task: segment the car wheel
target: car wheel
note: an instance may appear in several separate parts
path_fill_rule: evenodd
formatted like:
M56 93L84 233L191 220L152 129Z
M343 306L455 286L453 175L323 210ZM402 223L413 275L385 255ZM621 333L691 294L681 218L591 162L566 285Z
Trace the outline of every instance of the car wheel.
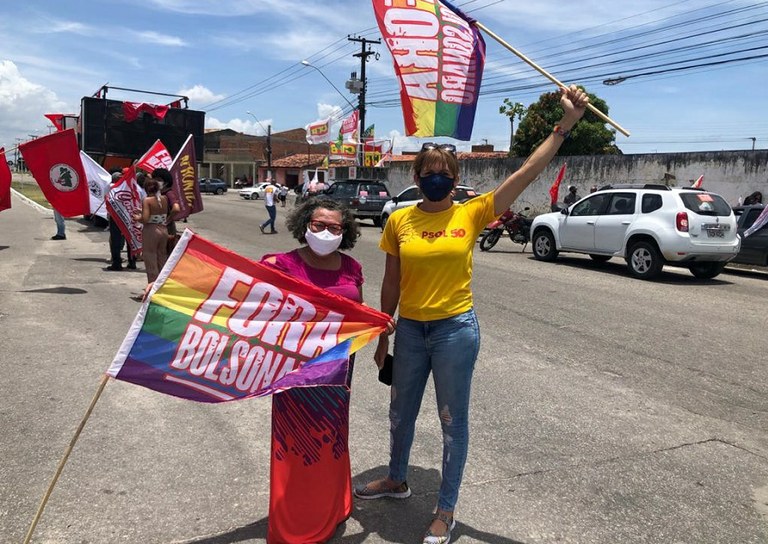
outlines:
M639 279L649 280L654 278L659 275L664 264L663 258L654 244L645 241L641 241L632 245L628 252L627 259L628 269L633 276Z
M382 230L383 231L385 227L388 220L389 216L388 214L382 214L380 220L380 226Z
M603 263L601 262L606 262L611 259L611 256L605 255L593 254L589 254L590 258L596 262Z
M554 237L550 231L545 229L537 231L534 235L533 244L533 251L534 257L538 260L546 261L550 262L555 260L558 255L558 251L556 248Z
M218 188L215 190L215 194L218 195L220 195L224 193L224 190L222 188Z
M723 270L725 266L725 263L715 262L709 262L707 263L699 263L691 265L690 268L691 273L697 278L702 279L712 279L719 275Z

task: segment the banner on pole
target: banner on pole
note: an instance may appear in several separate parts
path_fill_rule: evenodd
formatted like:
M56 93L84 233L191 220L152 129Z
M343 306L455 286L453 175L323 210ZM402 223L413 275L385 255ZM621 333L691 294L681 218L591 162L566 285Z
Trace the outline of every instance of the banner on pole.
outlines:
M11 208L11 189L12 175L6 157L4 148L0 146L0 211L6 210Z
M247 259L186 230L156 281L148 300L142 307L107 373L116 379L131 382L156 391L190 400L213 403L266 395L290 388L323 385L345 386L349 355L376 338L386 327L390 316L291 277L267 266Z
M372 0L379 29L393 57L395 71L400 81L402 107L407 135L419 137L447 136L462 140L470 140L481 83L485 57L485 43L477 28L472 24L474 20L446 0L415 2L411 0Z
M157 168L161 168L170 169L173 159L170 154L165 145L158 139L150 148L139 160L136 164L136 167L150 174Z
M127 168L123 175L110 188L106 197L106 204L111 220L115 221L134 255L140 254L142 250L142 224L133 220L133 214L142 211L142 202L138 190L135 167L131 166Z
M197 174L197 165L193 137L191 133L174 159L169 169L173 179L173 184L171 192L175 201L179 203L180 211L174 218L178 220L185 218L192 214L203 211L203 204Z

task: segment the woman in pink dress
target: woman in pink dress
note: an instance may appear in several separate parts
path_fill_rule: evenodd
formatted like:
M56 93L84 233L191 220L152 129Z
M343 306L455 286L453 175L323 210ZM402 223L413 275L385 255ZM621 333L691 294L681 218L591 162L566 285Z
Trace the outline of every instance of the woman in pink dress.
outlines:
M324 386L292 389L273 395L269 517L267 541L271 544L301 544L325 542L333 536L339 524L349 517L352 507L351 471L348 448L349 388ZM352 214L336 201L320 198L313 198L298 206L288 217L285 224L302 246L287 253L264 255L262 262L294 277L355 301L362 302L363 275L360 263L340 251L353 248L360 232ZM350 360L347 384L351 382L352 364Z

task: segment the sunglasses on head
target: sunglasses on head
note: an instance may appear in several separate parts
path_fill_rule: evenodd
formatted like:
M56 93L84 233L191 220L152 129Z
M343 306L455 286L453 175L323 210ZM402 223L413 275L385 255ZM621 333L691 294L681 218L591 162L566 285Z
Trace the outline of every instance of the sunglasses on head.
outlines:
M444 144L439 144L431 142L427 142L422 145L421 151L436 150L434 149L444 150L452 154L456 155L456 145L448 143Z

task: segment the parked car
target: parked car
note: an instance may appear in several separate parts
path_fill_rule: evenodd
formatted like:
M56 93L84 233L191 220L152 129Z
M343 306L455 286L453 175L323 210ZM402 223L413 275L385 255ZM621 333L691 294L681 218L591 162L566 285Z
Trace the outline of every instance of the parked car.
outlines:
M220 179L216 178L201 178L199 181L200 193L208 193L215 194L219 195L227 192L228 188L226 182Z
M735 263L748 264L760 266L768 266L768 224L764 225L745 239L744 235L744 231L751 227L755 221L764 209L764 205L760 204L755 205L742 206L734 207L733 209L738 225L738 233L741 238L741 247L739 253L731 262Z
M603 262L615 257L624 258L632 275L641 279L651 279L657 276L665 264L688 268L697 278L714 278L721 272L727 263L736 257L740 246L735 215L727 203L720 195L702 190L689 188L671 188L665 185L647 184L643 185L608 185L578 201L567 209L537 216L532 223L532 240L534 256L541 261L554 261L559 252L574 252L588 254L594 261Z
M245 188L240 190L238 194L242 198L248 200L252 200L259 199L264 197L264 189L271 183L265 182L260 182L254 186Z
M371 219L375 226L381 226L381 212L386 202L390 200L390 193L385 183L381 181L363 180L345 180L335 182L324 192L325 196L343 203L350 208L356 218L361 219Z
M382 209L380 221L382 229L391 215L396 209L412 206L420 203L423 199L420 189L415 185L411 185L387 202ZM458 185L454 190L453 202L464 202L479 195L474 188L466 185Z

